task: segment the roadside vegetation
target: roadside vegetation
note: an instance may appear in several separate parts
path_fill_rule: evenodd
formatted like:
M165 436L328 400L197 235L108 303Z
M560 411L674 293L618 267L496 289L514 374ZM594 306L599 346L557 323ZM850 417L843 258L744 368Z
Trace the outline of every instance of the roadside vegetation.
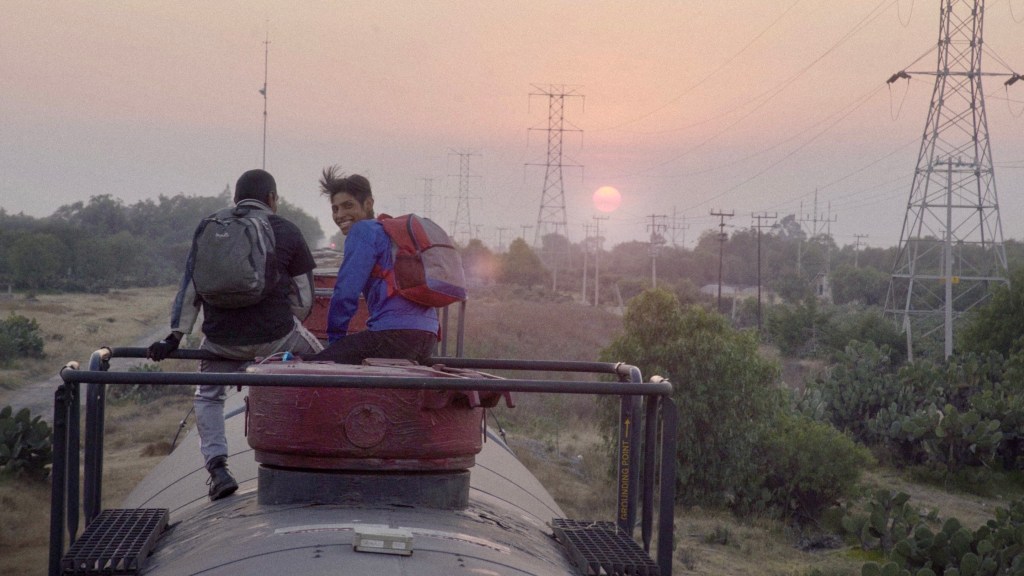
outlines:
M1024 305L1024 246L1007 242L1012 283L995 289L989 303L964 315L953 358L925 351L908 364L904 339L881 311L891 250L836 248L830 238L807 238L791 216L764 238L766 296L762 312L752 298L719 302L705 286L718 280L718 237L705 234L693 250L664 246L658 255L658 289L651 289L649 244L631 242L601 251L600 287L583 283L585 265L593 266L594 247L547 236L537 253L520 239L499 255L473 239L462 250L472 287L466 322L465 353L473 357L627 362L673 381L679 416L675 574L798 576L1024 575ZM100 345L131 345L162 327L178 269L151 265L122 252L129 244L146 258L182 262L193 222L225 202L227 191L214 199L174 197L127 207L107 196L64 208L46 220L0 214L0 285L8 285L0 309L0 573L41 574L45 571L48 496L44 423L31 411L3 410L7 399L27 382L52 375L68 360L84 361ZM491 409L488 418L573 519L613 519L612 403L587 397L519 394L515 410ZM126 387L110 396L105 501L113 507L166 452L189 405L189 392ZM755 235L739 230L730 237L724 284L757 284ZM833 302L817 298L810 271L832 254ZM92 255L107 255L87 265L61 251L91 237ZM555 277L539 255L565 249L571 263ZM132 235L145 217L158 240L147 246Z

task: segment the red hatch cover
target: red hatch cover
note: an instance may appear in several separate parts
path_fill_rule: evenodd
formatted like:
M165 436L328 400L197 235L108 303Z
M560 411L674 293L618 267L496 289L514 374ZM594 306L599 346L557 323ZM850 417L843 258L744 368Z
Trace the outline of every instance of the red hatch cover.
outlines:
M259 463L278 467L327 470L428 471L463 470L473 466L476 454L481 450L483 409L495 405L503 395L512 406L510 394L461 391L319 388L272 387L252 387L247 402L247 437ZM481 372L422 366L403 360L370 359L364 365L346 365L322 362L272 361L249 368L251 372L263 374L373 376L440 378L498 378Z

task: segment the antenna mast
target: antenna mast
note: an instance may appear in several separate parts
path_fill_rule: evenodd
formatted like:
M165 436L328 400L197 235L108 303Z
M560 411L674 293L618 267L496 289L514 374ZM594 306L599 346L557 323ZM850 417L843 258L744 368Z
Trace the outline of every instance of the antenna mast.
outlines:
M263 96L264 103L263 116L263 140L262 163L262 168L266 169L266 148L267 126L267 84L268 74L269 38L269 29L266 34L266 38L264 43L265 47L265 74L263 87L259 91Z

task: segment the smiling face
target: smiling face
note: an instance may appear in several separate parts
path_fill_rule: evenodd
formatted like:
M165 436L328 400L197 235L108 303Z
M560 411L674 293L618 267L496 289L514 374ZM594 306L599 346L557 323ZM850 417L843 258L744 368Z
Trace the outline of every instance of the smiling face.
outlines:
M356 221L372 218L373 210L373 197L367 198L365 202L361 203L352 195L346 192L337 192L331 195L332 218L343 234L347 235L352 226Z

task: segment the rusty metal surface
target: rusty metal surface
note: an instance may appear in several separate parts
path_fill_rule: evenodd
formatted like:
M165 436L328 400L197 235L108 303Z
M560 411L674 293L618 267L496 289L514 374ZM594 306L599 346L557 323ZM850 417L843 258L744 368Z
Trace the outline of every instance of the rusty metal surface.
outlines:
M483 412L479 393L462 391L259 387L251 389L249 395L248 442L256 451L256 460L261 463L281 467L345 470L458 470L472 467L474 455L481 449L480 429ZM374 365L356 365L272 360L249 369L254 374L298 375L391 376L425 378L459 378L459 375L404 361L392 361Z

